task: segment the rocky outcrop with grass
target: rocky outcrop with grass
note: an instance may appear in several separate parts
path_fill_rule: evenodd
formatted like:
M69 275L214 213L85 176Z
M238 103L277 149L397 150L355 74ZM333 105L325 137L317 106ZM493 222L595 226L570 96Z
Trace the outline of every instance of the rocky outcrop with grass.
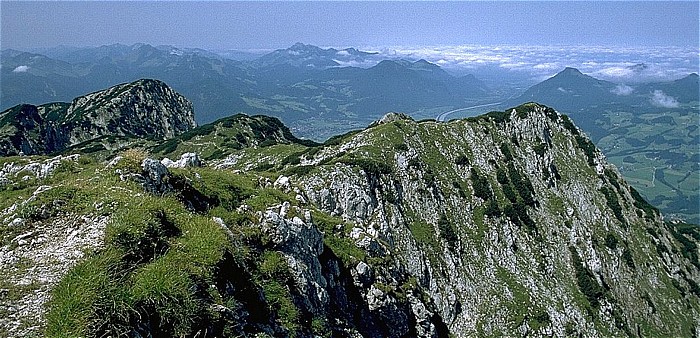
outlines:
M61 152L71 147L77 147L81 151L86 151L86 143L93 147L100 145L109 148L118 148L124 137L162 140L172 138L196 126L192 104L185 98L160 81L143 79L130 83L119 85L74 99L71 103L51 103L38 106L26 104L16 106L0 113L0 156L24 154L49 154Z
M0 230L3 257L27 257L5 262L0 309L8 320L0 321L1 335L87 336L330 337L606 336L696 336L700 334L700 267L697 250L700 237L697 227L665 223L658 211L639 196L570 120L547 106L527 104L509 110L452 122L417 121L396 113L363 130L343 135L318 144L287 137L276 123L243 116L201 130L175 143L122 152L111 161L97 161L86 155L63 160L44 176L32 174L43 159L31 157L2 157L0 176L4 186ZM55 278L41 281L33 271L55 260L36 254L45 248L38 238L58 238L67 232L80 239L59 247L79 253L55 264ZM207 156L195 165L173 165L162 157L191 159L195 144L206 144Z

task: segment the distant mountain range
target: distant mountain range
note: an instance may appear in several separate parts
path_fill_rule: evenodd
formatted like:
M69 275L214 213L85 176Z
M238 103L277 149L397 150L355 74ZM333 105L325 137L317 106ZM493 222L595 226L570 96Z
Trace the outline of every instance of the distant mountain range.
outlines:
M277 116L294 126L297 120L311 120L318 124L318 119L353 120L364 125L389 111L398 110L409 112L438 107L458 107L483 98L487 90L482 82L472 76L454 77L436 65L423 61L386 60L379 62L375 53L364 52L351 48L341 50L321 48L298 43L286 49L277 50L250 61L236 61L199 49L183 49L170 46L152 46L145 44L105 46L79 49L64 47L45 51L54 57L12 50L4 50L1 57L2 65L1 110L22 103L38 104L55 101L67 101L77 96L117 84L144 78L152 78L164 81L192 100L198 123L205 123L240 112ZM319 138L329 135L308 133L304 135ZM349 65L371 65L375 66L362 68Z
M36 106L49 102L69 102L74 98L112 86L145 78L159 79L192 101L197 123L204 124L239 113L275 116L284 121L297 136L320 141L351 130L363 128L387 112L404 112L419 119L434 118L441 113L465 107L490 106L513 94L489 87L472 75L454 76L435 64L422 60L382 60L382 55L350 48L344 49L324 48L298 43L290 47L259 55L241 53L234 51L215 53L200 49L153 46L145 44L103 46L92 48L59 47L43 50L40 54L11 50L3 50L0 57L0 109L4 110L24 102ZM620 84L594 78L574 68L566 69L495 108L504 109L532 101L548 105L570 116L622 171L628 180L667 214L677 214L686 219L700 221L697 188L700 182L698 163L700 136L698 116L699 95L698 74L692 74L671 82Z
M680 105L699 101L700 90L698 78L698 74L694 73L676 81L640 84L633 87L597 79L585 74L574 68L567 68L554 76L542 82L531 87L520 96L507 103L534 101L553 106L560 110L569 112L586 111L593 107L598 107L618 105L626 105L637 108L659 108L663 109L676 108Z
M493 101L504 94L492 92L483 82L471 75L458 77L427 61L383 60L381 54L349 48L344 49L324 48L298 43L288 48L276 50L263 55L245 54L234 51L216 53L200 49L136 44L130 46L118 44L90 48L58 47L42 50L37 54L13 50L3 50L1 56L0 110L22 103L41 104L46 102L63 101L111 86L144 78L152 78L164 81L193 102L197 122L202 124L240 112L277 116L287 123L300 135L321 140L331 135L363 126L389 111L401 111L421 118L430 117L444 111ZM535 100L569 113L618 105L648 109L663 109L698 100L698 74L671 82L629 86L596 79L573 68L567 68L555 76L532 87L519 96L504 103L504 107ZM230 59L233 54L243 61Z

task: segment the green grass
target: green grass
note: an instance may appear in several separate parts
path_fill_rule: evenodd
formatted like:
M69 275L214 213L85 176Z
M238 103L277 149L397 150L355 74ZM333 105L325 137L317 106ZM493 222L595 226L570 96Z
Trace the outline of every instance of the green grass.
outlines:
M293 283L290 278L291 274L285 258L280 253L273 251L265 251L261 257L261 263L258 265L259 271L263 277L262 286L265 297L272 309L276 312L283 327L292 332L296 331L299 327L300 312L294 303L288 286Z
M619 168L622 175L643 197L667 216L678 217L697 223L700 219L700 204L697 199L700 182L697 165L699 153L696 140L700 132L698 128L688 130L689 126L697 125L697 107L682 107L677 110L654 113L638 114L625 111L609 110L603 112L597 120L601 127L607 130L620 130L620 132L605 134L594 140L609 160ZM667 119L668 123L658 123L659 118ZM661 173L663 177L657 177Z
M414 239L421 245L427 246L429 248L436 251L439 250L439 244L435 236L435 231L434 227L427 223L421 220L408 223L408 227Z
M209 280L213 278L212 269L222 258L229 248L228 239L219 226L206 216L188 214L179 202L171 198L160 198L145 196L135 200L131 206L121 209L112 219L106 231L106 249L76 266L53 291L48 314L47 336L88 335L104 332L118 331L120 327L127 327L134 318L145 315L151 323L153 332L179 336L191 331L197 320L205 311L204 304L195 298L199 280ZM70 322L62 320L72 315Z
M46 316L47 326L45 333L47 337L74 337L87 336L91 325L95 319L95 310L102 305L99 300L105 300L108 293L114 287L110 278L110 269L119 263L119 254L115 251L104 251L100 255L90 258L70 270L54 289L52 293Z
M186 336L209 329L230 320L208 310L210 303L230 304L234 308L243 301L215 286L220 264L224 261L242 266L253 274L251 287L265 296L256 306L270 309L277 323L294 335L297 330L309 330L310 323L300 323L300 313L292 300L290 275L281 256L268 251L269 239L257 228L250 226L258 221L254 213L287 200L297 204L292 197L277 190L257 187L259 176L254 174L237 174L205 168L174 169L170 180L180 191L169 195L156 197L146 194L133 182L122 181L110 171L94 170L97 164L89 161L80 164L91 168L65 166L51 182L61 181L59 185L39 195L37 199L25 207L24 214L43 219L39 210L49 210L51 217L64 213L101 213L112 216L105 233L105 249L93 253L71 270L53 291L48 307L47 324L44 334L49 337L108 335L123 335L138 322L143 323L151 334L163 336ZM328 236L325 243L341 258L348 262L366 259L365 252L343 235L338 237ZM222 217L236 237L234 241L212 220L212 216ZM191 210L191 198L208 201L207 208ZM34 191L34 187L14 191L20 198ZM253 212L240 212L235 209L244 203L251 207ZM122 170L141 170L133 166L125 165ZM56 211L45 207L56 204ZM329 224L338 220L326 219Z

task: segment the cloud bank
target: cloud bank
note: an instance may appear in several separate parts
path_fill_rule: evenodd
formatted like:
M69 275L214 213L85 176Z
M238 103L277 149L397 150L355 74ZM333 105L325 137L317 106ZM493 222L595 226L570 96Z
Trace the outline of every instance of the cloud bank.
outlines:
M445 69L459 74L472 73L488 68L527 76L536 82L552 76L566 67L574 67L587 74L603 80L628 84L676 80L697 71L700 62L697 47L613 47L591 46L497 46L462 45L460 46L424 46L367 47L360 49L378 52L375 62L380 59L403 59L416 60L423 59L439 65Z
M650 101L653 105L664 108L677 108L679 105L678 101L674 98L665 94L662 90L655 90L652 95L652 97Z
M620 96L626 96L631 94L635 91L632 87L622 84L620 84L611 90L612 93L617 95Z

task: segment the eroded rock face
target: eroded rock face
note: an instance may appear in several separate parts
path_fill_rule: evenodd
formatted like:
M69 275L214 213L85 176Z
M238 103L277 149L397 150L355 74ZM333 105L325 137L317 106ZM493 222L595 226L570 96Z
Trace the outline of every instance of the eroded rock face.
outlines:
M317 316L331 318L337 330L344 327L344 334L352 336L375 337L403 337L408 336L437 337L441 336L436 327L445 325L438 317L434 316L434 309L430 303L426 305L413 290L404 290L407 294L398 300L390 289L381 282L387 282L383 275L375 277L371 266L361 261L354 267L347 267L323 242L324 236L315 224L309 210L298 207L285 202L260 214L260 226L272 241L274 249L282 253L286 259L295 282L295 293L298 306L302 309ZM397 272L397 276L390 276L390 278L400 278L401 272ZM298 216L290 215L303 215L303 219Z
M697 239L672 231L653 207L646 205L580 131L552 109L532 104L498 114L447 123L419 122L403 118L391 118L333 145L298 153L299 163L316 167L283 167L285 174L276 176L247 169L244 156L229 158L211 168L188 168L197 155L187 155L176 162L145 159L130 172L118 172L122 179L136 181L138 192L126 191L127 198L135 194L175 197L191 215L206 215L221 228L234 247L243 245L245 229L263 238L247 249L261 255L272 253L288 265L290 273L282 284L300 313L298 337L316 336L309 322L320 319L332 335L355 337L588 336L698 336L700 325L699 266L686 251ZM103 244L92 235L100 233L104 216L53 213L49 199L46 210L33 210L36 225L14 235L9 246L2 248L2 258L24 255L24 247L62 252L63 248L43 247L42 232L49 219L59 221L59 229L79 229L75 236L49 233L57 238L88 238L92 248ZM196 299L231 320L241 335L271 334L283 337L291 332L273 315L258 318L250 315L253 309L216 302L212 296ZM217 206L217 197L194 188L207 183L206 169L248 180L239 193L251 203L233 206L232 214L206 214ZM241 281L238 274L230 274L217 295L250 293L252 298L235 304L270 305L252 280ZM19 213L22 204L50 194L58 185L41 185L24 201L16 203L1 213L5 225L22 227L26 220ZM0 173L14 184L22 167L38 176L53 166L53 159L38 164L6 165ZM235 263L233 258L219 262L212 275L233 271L251 277L243 261ZM105 166L105 172L115 173L122 158ZM172 175L167 168L181 162L185 168ZM33 274L24 272L7 277L14 282ZM254 264L261 258L246 256L245 261ZM86 244L81 240L67 249Z
M372 144L371 138L392 137L407 145L393 156L382 154L374 158L389 159L390 174L379 174L340 163L320 168L318 173L294 178L310 202L329 213L353 222L353 229L345 234L371 257L390 260L382 264L363 262L350 268L355 284L372 311L385 310L387 320L400 333L404 324L423 337L445 329L457 336L504 335L569 335L577 332L586 336L616 335L645 336L644 325L652 325L661 332L682 332L682 320L697 326L698 296L688 293L673 302L653 291L662 288L676 289L673 285L692 285L700 280L697 267L681 258L658 253L674 250L655 247L670 245L671 236L658 215L639 209L631 189L598 150L587 154L580 146L586 139L574 140L581 132L562 122L563 117L548 108L534 105L525 112L507 111L503 120L455 121L447 124L425 123L419 127L402 119L388 119L397 129L367 130L346 143L361 144L354 151L362 155L362 144ZM430 302L414 302L410 296L412 313L406 318L390 304L399 301L395 291L410 280ZM487 198L477 197L476 175L486 179ZM444 319L445 328L428 325L425 319L432 316ZM691 304L693 314L680 321L674 315L683 312L684 304ZM512 189L515 194L511 203L505 190ZM353 149L340 145L344 152L352 154ZM411 278L397 276L398 270Z
M65 120L70 121L82 121L70 131L70 144L76 144L93 138L99 135L130 135L160 139L171 138L196 126L192 104L185 98L160 81L154 80L139 80L132 83L120 85L75 99L67 109Z
M180 159L173 161L168 158L164 158L160 161L163 165L169 168L175 168L196 167L200 167L203 165L201 160L198 154L189 152L190 153L185 153L181 155Z
M323 242L322 235L311 222L310 213L306 211L306 222L295 215L291 220L285 217L290 207L288 202L280 206L271 208L262 215L261 227L270 236L275 248L284 254L292 272L299 292L304 295L305 308L313 312L320 313L324 311L328 303L327 282L323 274L319 257L323 251Z
M22 105L8 109L0 114L0 127L6 137L0 138L0 156L42 154L56 153L77 144L106 136L141 137L156 139L172 138L196 126L192 104L161 81L144 79L130 83L119 85L74 99L72 103L50 103L39 106Z
M39 179L45 178L51 175L62 163L66 164L77 161L80 157L79 153L62 157L61 155L39 162L29 161L13 161L5 163L1 169L0 167L0 189L18 179L22 180Z

